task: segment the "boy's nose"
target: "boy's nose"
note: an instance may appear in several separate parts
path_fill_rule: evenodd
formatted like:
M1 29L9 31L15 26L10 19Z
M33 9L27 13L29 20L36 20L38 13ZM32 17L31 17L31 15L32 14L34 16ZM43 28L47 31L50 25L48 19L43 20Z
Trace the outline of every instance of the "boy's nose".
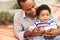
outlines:
M47 16L44 16L44 19L47 19Z

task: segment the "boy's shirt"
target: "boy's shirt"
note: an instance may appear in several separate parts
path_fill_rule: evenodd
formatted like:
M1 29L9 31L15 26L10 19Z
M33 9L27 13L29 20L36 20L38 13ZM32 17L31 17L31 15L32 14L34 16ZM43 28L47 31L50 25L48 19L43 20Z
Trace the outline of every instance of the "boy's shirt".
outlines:
M55 19L49 19L48 22L40 22L39 18L38 20L37 18L34 24L34 27L45 27L45 30L47 30L51 28L57 28L57 26L54 20Z

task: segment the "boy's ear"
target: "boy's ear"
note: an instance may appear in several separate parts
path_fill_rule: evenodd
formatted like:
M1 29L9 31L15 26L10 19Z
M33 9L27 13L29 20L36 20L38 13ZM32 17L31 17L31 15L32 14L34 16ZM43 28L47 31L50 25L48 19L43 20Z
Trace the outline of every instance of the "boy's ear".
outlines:
M38 16L37 16L38 18L40 17Z

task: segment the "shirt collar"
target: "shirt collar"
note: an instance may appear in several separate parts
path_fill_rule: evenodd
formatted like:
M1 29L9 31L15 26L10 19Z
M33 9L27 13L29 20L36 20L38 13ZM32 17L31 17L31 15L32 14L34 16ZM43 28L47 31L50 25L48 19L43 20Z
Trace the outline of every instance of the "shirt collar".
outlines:
M23 18L26 18L25 11L21 10L23 11L23 16L22 14Z

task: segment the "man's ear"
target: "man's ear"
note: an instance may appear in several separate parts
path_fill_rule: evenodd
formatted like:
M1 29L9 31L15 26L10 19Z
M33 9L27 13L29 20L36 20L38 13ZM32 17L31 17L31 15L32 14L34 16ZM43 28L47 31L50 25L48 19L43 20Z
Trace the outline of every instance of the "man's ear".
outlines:
M23 8L21 9L24 11L25 11Z
M23 7L22 10L24 10Z

